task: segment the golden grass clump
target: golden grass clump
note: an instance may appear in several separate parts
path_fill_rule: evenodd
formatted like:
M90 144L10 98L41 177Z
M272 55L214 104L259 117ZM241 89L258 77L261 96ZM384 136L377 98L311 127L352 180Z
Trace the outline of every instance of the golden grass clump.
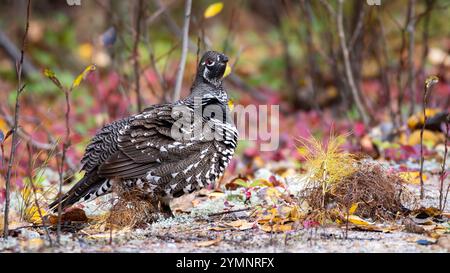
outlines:
M412 195L403 186L403 179L396 174L386 169L379 163L367 160L357 161L353 155L342 150L341 146L345 141L346 135L331 136L326 145L313 138L309 140L302 139L303 151L306 160L305 164L309 173L305 189L301 192L300 201L305 202L310 210L310 217L322 223L339 219L348 214L350 207L357 207L356 211L352 213L361 217L377 220L383 220L394 219L405 211L405 206L413 206L414 202Z
M356 161L351 154L346 152L341 149L341 145L345 143L345 138L349 135L341 135L335 136L331 134L327 144L323 144L317 139L313 137L309 139L303 138L299 140L302 146L298 150L305 159L305 166L309 172L309 182L313 183L312 187L316 188L320 188L323 196L321 203L322 207L325 208L325 196L334 190L337 185L344 178L355 172L355 163Z

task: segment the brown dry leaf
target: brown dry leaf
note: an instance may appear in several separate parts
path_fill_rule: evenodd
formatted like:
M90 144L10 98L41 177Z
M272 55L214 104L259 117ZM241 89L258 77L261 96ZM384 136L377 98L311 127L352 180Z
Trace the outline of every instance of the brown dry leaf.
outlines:
M389 226L370 225L365 225L367 226L362 225L358 225L353 228L354 229L355 229L363 231L373 231L378 232L389 233L400 229L400 227L395 225Z
M88 222L89 219L87 217L83 209L78 208L74 208L69 211L66 212L61 215L61 222ZM49 221L52 225L56 225L58 222L58 215L51 215L50 214Z
M258 225L259 229L260 229L266 232L273 232L277 233L289 231L293 230L293 223L283 224L275 224L271 225L268 223L263 225Z
M436 217L441 215L441 214L440 210L434 207L430 207L426 208L423 207L413 211L411 214L411 218L416 224L425 225L430 225L437 224L433 221L433 217Z
M223 231L230 230L233 228L231 227L220 227L216 226L214 227L209 227L208 230L217 231Z
M231 222L226 223L226 225L230 225L229 226L237 228L241 226L248 221L244 220L236 220Z
M235 220L237 221L233 221L225 224L227 225L240 230L245 230L253 228L254 224L254 223L246 221L247 220Z
M219 192L215 191L208 194L209 199L214 199L224 196L224 193L223 192Z
M196 243L195 245L199 247L207 247L211 246L216 245L220 242L222 241L223 237L222 235L221 235L216 238L217 239L212 240L204 241Z

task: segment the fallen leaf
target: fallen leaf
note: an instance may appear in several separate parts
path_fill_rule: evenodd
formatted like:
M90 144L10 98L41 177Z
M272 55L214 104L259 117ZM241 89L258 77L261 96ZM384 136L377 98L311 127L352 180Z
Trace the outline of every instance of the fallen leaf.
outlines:
M254 224L254 223L246 221L247 220L235 220L237 221L233 221L225 224L227 225L234 228L241 230L245 230L253 228Z
M349 215L353 215L356 211L358 207L358 203L354 203L354 205L353 203L349 210Z
M215 226L217 227L209 227L208 230L217 231L224 231L232 229L232 227L221 227Z
M223 238L222 236L218 236L216 239L212 240L205 241L199 242L195 244L198 247L207 247L211 246L216 245L220 242L221 242Z
M365 226L374 225L374 223L372 223L355 215L350 215L349 214L348 219L349 222L359 226Z
M272 225L268 223L263 225L258 225L259 229L260 229L266 232L273 232L278 233L285 232L293 230L293 225L292 223L286 224L274 224Z
M78 208L74 208L69 211L66 212L61 215L61 222L88 222L88 219L83 209ZM56 215L51 215L50 214L49 221L52 225L56 225L58 222L58 216Z
M409 183L410 184L416 184L416 185L420 184L420 172L418 171L412 171L410 172L404 172L398 173L399 176L405 180L405 182ZM424 174L422 174L422 178L424 182L427 181L427 176Z
M224 193L223 192L219 192L215 191L208 194L209 199L214 199L224 196Z
M423 135L423 143L427 145L432 147L436 145L436 144L443 143L445 139L445 137L442 133L438 132L434 132L429 130L424 130ZM416 131L412 132L408 139L408 145L414 146L415 145L419 145L420 143L420 138L421 130L414 130Z

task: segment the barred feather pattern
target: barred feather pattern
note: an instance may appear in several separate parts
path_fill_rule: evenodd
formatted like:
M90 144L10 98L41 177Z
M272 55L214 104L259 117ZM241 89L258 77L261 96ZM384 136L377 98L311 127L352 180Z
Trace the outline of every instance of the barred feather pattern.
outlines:
M64 207L68 206L80 200L85 201L91 200L111 192L114 184L119 182L125 189L134 190L138 189L147 194L152 198L162 198L169 200L200 189L213 183L222 176L232 157L237 144L238 132L233 124L216 118L200 118L202 128L208 126L211 134L218 134L223 138L215 139L203 135L176 140L172 138L171 131L175 121L180 118L178 112L173 110L174 104L153 105L140 114L108 124L100 130L87 147L82 162L86 175L78 184L61 199ZM212 102L223 104L219 106L229 111L227 106L222 99L213 99L208 96L205 100L205 105ZM177 104L185 106L194 116L195 109L188 99ZM189 128L184 128L184 134L190 136L197 125L193 122Z
M142 191L148 197L150 202L161 201L167 205L167 201L210 185L216 181L222 176L234 153L237 144L238 134L237 130L230 118L227 93L222 86L221 80L214 84L203 78L205 74L201 71L206 68L202 59L196 79L193 84L190 97L172 104L160 104L149 107L139 114L114 122L103 127L90 142L81 161L85 175L71 190L51 204L50 208L55 210L57 205L61 203L63 208L67 207L79 201L87 201L111 192L114 185L118 185L125 189ZM202 109L213 105L222 115L204 116ZM174 137L174 129L184 136L179 138ZM217 53L210 52L204 56L211 57L211 53L218 61ZM203 129L200 134L193 133L199 128ZM183 125L178 123L183 120Z

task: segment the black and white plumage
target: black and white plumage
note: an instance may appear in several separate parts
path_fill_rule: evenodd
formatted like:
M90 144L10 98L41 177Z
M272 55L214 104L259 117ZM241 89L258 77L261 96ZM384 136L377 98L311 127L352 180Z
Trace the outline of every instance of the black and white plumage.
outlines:
M114 184L118 183L125 188L142 191L152 204L159 205L164 213L172 215L168 203L172 199L205 187L220 178L233 155L237 144L238 132L231 120L227 94L222 85L222 78L225 71L228 59L225 55L210 50L202 56L195 79L189 97L171 104L153 105L139 114L116 121L103 127L95 136L87 147L81 163L86 175L64 195L51 204L50 208L56 210L60 202L64 209L79 201L86 201L111 192Z

